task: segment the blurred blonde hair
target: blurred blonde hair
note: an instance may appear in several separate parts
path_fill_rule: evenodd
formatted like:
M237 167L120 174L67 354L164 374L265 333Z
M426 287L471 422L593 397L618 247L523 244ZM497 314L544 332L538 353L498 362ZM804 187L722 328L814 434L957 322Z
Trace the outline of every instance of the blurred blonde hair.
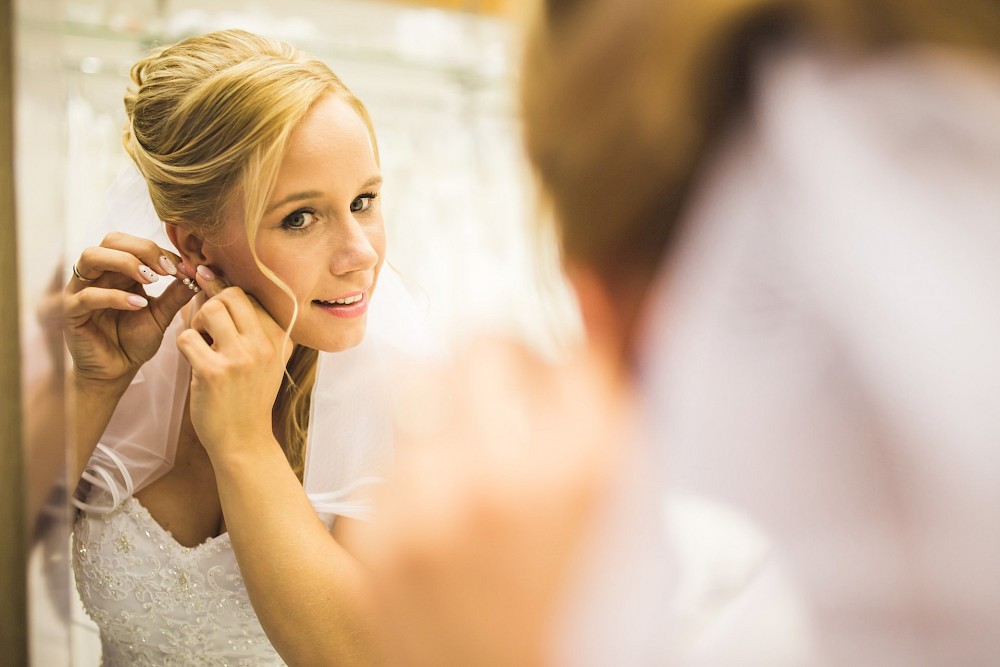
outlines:
M552 204L566 259L592 268L618 294L644 290L674 235L687 195L712 149L746 101L749 71L758 48L786 38L809 38L849 56L911 43L943 44L996 56L1000 48L1000 4L994 0L546 0L529 38L522 78L522 101L527 149Z
M236 205L245 213L245 230L257 266L296 303L293 293L272 271L258 260L254 240L275 183L289 136L316 101L332 93L351 105L367 125L377 161L379 152L372 124L365 107L327 66L284 43L239 30L227 30L193 37L144 57L131 68L132 84L124 98L127 120L123 134L123 144L145 178L154 207L161 221L185 227L205 239L219 234L227 210ZM274 410L284 436L282 445L292 466L301 479L311 390L315 377L317 351L299 346L292 355ZM297 315L297 304L288 329L289 333Z

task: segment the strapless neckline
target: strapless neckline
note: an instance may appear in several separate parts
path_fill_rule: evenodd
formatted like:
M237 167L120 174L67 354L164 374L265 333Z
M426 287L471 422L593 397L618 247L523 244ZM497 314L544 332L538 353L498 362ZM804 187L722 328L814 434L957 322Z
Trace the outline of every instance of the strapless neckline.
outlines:
M129 511L133 511L144 519L142 523L150 527L162 537L166 542L171 543L178 549L190 551L196 551L200 549L206 549L217 543L223 543L228 545L230 540L228 530L215 536L210 536L200 543L190 547L182 544L174 537L171 531L163 527L152 515L148 508L134 496L123 501L122 505L130 505Z
M238 665L242 667L278 667L285 665L269 642L252 607L227 532L190 547L181 544L157 522L143 504L131 496L109 513L82 513L75 522L73 540L73 567L83 607L100 630L104 667L139 667L158 665ZM97 502L108 500L94 497Z

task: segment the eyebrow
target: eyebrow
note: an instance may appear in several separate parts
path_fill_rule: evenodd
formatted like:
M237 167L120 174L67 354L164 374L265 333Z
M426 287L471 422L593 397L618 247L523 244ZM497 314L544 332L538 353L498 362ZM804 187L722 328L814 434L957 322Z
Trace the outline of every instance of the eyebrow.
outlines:
M292 202L310 199L322 196L324 192L317 190L309 190L291 194L278 201L271 204L266 208L266 213L270 213L279 208ZM359 187L360 190L371 188L382 184L383 180L382 175L375 175L370 178Z

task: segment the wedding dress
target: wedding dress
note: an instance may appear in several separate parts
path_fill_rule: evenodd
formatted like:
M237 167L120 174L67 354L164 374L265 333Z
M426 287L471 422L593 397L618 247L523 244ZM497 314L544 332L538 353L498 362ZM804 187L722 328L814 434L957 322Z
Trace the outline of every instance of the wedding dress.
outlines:
M250 603L227 532L193 547L185 547L157 522L134 495L171 469L189 384L190 367L175 345L177 335L187 326L181 313L168 328L158 353L140 369L118 406L89 463L73 501L81 511L75 525L72 554L73 568L82 604L100 630L104 666L187 665L269 666L284 664L267 639ZM316 512L329 528L337 516L366 519L371 507L368 492L376 486L391 454L389 362L427 342L416 311L397 275L385 268L370 309L367 335L359 346L338 353L320 353L312 401L303 486ZM108 198L138 202L139 211L124 214L149 221L149 227L126 230L167 245L147 199L134 191L145 188L137 171L122 175ZM124 219L120 202L114 219Z
M104 665L284 665L269 643L251 606L227 532L194 547L183 546L150 515L134 494L171 468L173 452L149 446L153 443L175 443L191 370L174 343L184 325L180 315L167 331L159 353L142 368L121 402L88 467L75 504L82 510L75 524L72 560L82 605L100 629ZM371 507L364 492L374 486L390 452L389 397L385 376L380 373L384 350L373 334L356 348L320 357L324 376L336 369L337 383L314 390L313 431L323 433L323 438L309 438L304 485L309 498L321 518L331 527L335 516L365 519ZM349 411L352 432L330 427L332 421Z
M82 514L75 528L73 562L80 597L87 612L100 629L104 665L230 665L251 666L284 664L271 646L251 606L226 532L190 549L178 544L134 497L127 498L110 514Z

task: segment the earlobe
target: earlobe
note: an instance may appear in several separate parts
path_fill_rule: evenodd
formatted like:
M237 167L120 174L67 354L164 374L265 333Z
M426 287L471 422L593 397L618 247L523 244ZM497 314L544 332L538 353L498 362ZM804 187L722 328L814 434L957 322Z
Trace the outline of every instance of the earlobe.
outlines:
M197 266L209 263L204 253L204 242L202 238L188 229L176 223L166 223L166 233L174 245L182 259L184 271L190 276L194 276Z

